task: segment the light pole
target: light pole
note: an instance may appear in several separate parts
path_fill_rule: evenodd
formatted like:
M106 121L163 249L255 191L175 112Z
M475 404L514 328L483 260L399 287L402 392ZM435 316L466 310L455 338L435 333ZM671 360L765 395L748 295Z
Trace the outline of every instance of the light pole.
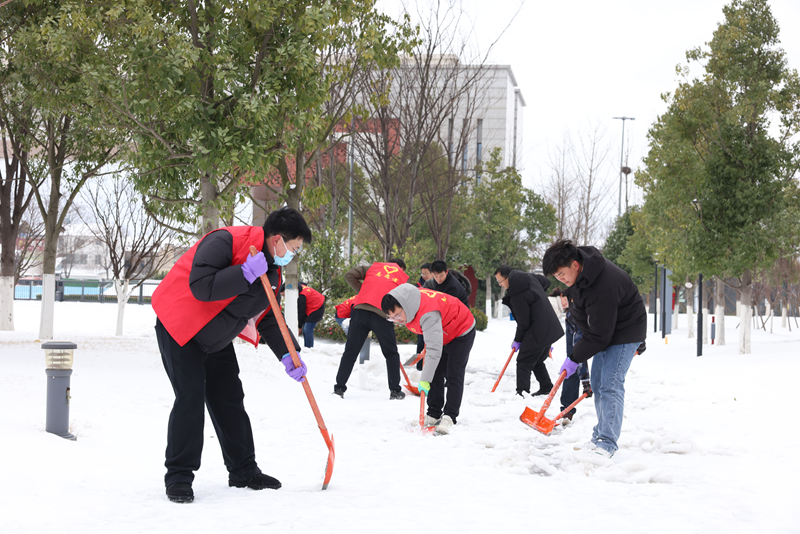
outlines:
M613 119L618 120L622 120L622 144L621 149L620 170L619 187L618 210L618 216L621 216L622 212L621 210L622 202L622 188L624 160L624 136L625 120L636 120L632 117L624 117L613 117Z

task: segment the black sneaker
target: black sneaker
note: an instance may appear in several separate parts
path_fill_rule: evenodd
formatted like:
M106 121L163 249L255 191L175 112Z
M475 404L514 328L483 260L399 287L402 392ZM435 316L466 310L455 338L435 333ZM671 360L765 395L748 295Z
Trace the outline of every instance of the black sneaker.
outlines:
M392 390L391 392L390 390L390 400L400 400L404 399L406 395L405 394L402 390L398 390L396 391Z
M546 388L541 388L537 391L531 394L532 396L547 395L551 392L552 388L552 386L548 387L550 388L544 389Z
M334 394L339 396L342 398L344 397L345 389L341 388L337 386L334 386L334 390L333 392Z
M281 488L281 483L275 478L265 474L261 473L246 482L240 482L229 480L229 486L233 487L242 488L246 487L254 490L273 489L277 489Z
M192 488L190 483L183 482L180 482L169 485L166 489L166 494L171 502L182 503L192 503L194 497Z

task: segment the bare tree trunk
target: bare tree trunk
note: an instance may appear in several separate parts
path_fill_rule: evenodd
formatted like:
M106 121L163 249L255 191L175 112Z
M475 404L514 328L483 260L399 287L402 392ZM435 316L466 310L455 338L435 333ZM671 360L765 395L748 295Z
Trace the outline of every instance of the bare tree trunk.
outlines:
M741 318L739 327L739 354L751 354L751 335L752 301L752 275L749 269L742 274L741 291Z
M201 178L201 184L202 220L202 229L201 234L205 234L219 227L220 212L216 204L218 194L217 185L213 183L207 174Z
M725 285L721 277L716 277L715 309L716 331L716 337L715 344L722 346L726 345L725 332Z

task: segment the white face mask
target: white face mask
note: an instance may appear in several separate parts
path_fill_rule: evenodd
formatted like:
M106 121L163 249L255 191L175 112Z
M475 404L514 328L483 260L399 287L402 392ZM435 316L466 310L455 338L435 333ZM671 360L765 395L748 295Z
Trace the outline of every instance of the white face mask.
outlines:
M291 262L296 252L290 250L286 244L282 235L280 240L283 242L286 253L282 256L277 256L276 247L273 247L273 263L279 266L285 266Z

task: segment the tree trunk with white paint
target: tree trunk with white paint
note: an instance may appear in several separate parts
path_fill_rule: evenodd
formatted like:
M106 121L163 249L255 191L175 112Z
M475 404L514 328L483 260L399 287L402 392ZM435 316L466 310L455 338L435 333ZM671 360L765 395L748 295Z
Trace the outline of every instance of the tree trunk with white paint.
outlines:
M742 277L741 290L741 303L740 308L741 312L739 328L739 354L751 354L751 344L752 294L752 279L750 270L746 270Z
M694 288L687 288L686 298L687 306L687 320L688 324L687 329L688 333L687 338L694 338L694 310L693 306Z
M716 282L715 307L716 331L716 337L715 344L722 346L726 344L725 335L725 285L721 278L717 277Z
M114 283L117 299L117 319L115 336L123 336L123 324L125 307L129 299L130 295L129 280L125 279L125 280L114 279Z
M55 274L43 274L40 323L38 340L52 340L54 331L54 308L56 283L55 278Z
M14 276L4 276L0 278L0 331L14 331L14 318L13 314L14 298Z
M491 275L486 275L486 290L485 294L486 306L486 314L487 318L491 318L492 316L491 289Z

